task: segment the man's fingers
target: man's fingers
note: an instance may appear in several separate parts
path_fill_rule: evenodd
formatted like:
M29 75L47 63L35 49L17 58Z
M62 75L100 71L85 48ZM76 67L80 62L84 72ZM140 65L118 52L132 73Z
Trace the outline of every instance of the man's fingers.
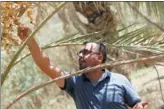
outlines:
M149 104L147 103L149 102L145 102L141 104L143 105L142 106L144 107Z
M139 104L134 107L134 109L146 109L148 104L148 102L143 102Z
M146 109L147 109L148 103L149 102L145 102L143 103L142 104L143 108Z
M144 106L144 108L142 109L147 109L148 105Z
M137 104L131 109L146 109L148 104L147 102L141 102Z
M133 109L143 109L143 106L139 105L138 105Z
M31 29L25 25L24 24L20 24L18 27L18 35L20 38L20 39L24 41L28 36L31 32Z

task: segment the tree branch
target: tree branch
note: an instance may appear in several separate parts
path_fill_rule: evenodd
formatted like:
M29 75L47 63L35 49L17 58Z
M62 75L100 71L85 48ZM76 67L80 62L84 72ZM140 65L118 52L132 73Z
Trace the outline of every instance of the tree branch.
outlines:
M57 44L46 46L40 48L43 49L43 50L55 47L69 46L82 45L82 43L81 43L60 43L62 44ZM23 56L16 61L13 65L13 66L17 64L21 61L27 57L31 55L31 53L26 54L25 56Z
M23 43L20 48L16 53L7 67L3 74L2 73L1 86L2 86L6 78L14 63L19 55L26 45L27 40L28 42L33 36L34 38L34 35L39 31L37 30L41 30L40 29L53 15L58 12L58 10L64 6L67 2L62 3L57 9L56 9L45 19L41 22L37 28L31 33Z
M118 61L114 62L110 62L105 64L98 65L94 67L88 68L81 70L80 70L75 73L70 74L58 77L54 79L40 85L34 86L31 88L27 90L14 99L5 109L8 109L15 103L23 97L34 91L38 89L46 86L50 84L55 82L56 81L61 79L65 79L76 75L81 74L88 72L90 72L96 69L100 69L107 68L115 67L121 65L135 63L146 63L155 62L164 61L164 54L162 55L158 55L145 58L134 59L130 60L119 61L118 63Z
M54 42L57 44L53 44L51 43L46 45L46 46L40 48L45 49L61 46L67 46L76 45L80 45L80 43L69 43L67 42L73 41L86 37L98 35L103 33L105 31L97 31L99 32L89 33L91 34L82 35L78 37L73 38L65 40L63 40L63 38L56 41ZM18 63L22 60L31 55L31 53L29 53L27 54L16 61L12 66L12 67Z
M164 98L162 92L162 88L160 78L159 73L155 65L153 65L154 68L157 73L159 84L161 95L163 103L164 103Z
M132 46L122 45L118 45L114 44L116 45L111 44L107 44L107 45L119 48L122 47L124 48L125 47L133 49L136 49L136 51L138 47L139 50L154 49L155 49L159 51L158 49L160 49L158 47L144 46ZM43 49L43 50L55 47L68 46L74 46L83 44L81 43L65 43L66 42L73 41L71 40L67 41L64 41L64 43L59 43L50 45L49 44L43 47L40 48ZM16 61L12 66L13 67L14 66L27 57L31 55L31 53L26 54L25 56L23 56ZM164 49L159 50L162 52L164 52L164 51L161 51ZM141 49L142 48L144 49Z
M164 28L161 27L161 26L154 22L149 19L139 11L136 7L132 5L128 2L127 3L129 6L130 7L142 17L148 22L156 27L160 30L164 32Z
M163 66L164 68L164 64L158 63L157 63L154 65Z

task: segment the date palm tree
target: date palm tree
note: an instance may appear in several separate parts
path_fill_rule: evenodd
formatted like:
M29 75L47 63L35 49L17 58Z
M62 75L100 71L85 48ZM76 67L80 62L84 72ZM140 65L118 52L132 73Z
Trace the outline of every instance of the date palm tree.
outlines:
M63 23L63 29L66 35L60 39L53 41L42 48L45 49L52 48L64 43L74 44L78 44L83 42L87 40L88 41L92 41L103 42L107 46L108 52L108 61L118 61L127 59L135 59L139 57L143 57L160 54L164 53L164 29L163 31L164 24L163 20L164 18L163 11L164 6L164 2L104 2L100 2L89 1L85 2L67 2L67 4L59 10L57 11L60 19ZM41 21L47 16L49 15L49 11L56 9L60 2L33 2L37 8L37 14L36 28ZM139 67L143 67L143 65L136 64L126 65L119 67L110 69L110 70L121 73L128 77L129 72L134 68ZM69 54L69 56L73 62L74 66L77 67L77 63L74 57L76 51L77 51L76 47L69 46L66 50ZM11 67L11 68L25 58L31 54L22 57L15 62ZM145 65L146 66L153 63L146 64ZM34 99L40 99L38 98L33 98ZM2 79L5 80L5 78Z
M77 2L69 3L63 11L58 13L64 24L64 29L67 33L70 28L66 28L72 21L73 26L80 32L78 33L83 35L96 32L102 32L93 36L87 37L83 37L85 38L78 40L78 39L74 41L82 41L89 40L102 42L107 44L108 50L108 61L120 60L127 59L135 58L145 56L149 56L155 54L162 53L163 51L163 31L162 31L150 22L152 20L162 27L162 20L164 16L162 14L164 6L164 2L131 2L133 3L127 2L97 2L91 1L87 2ZM121 72L122 73L129 78L128 75L131 70L129 68L134 68L139 65L135 64L133 65L125 65L117 68L111 69L117 72ZM142 16L140 12L144 12L145 16ZM67 8L68 13L64 12Z

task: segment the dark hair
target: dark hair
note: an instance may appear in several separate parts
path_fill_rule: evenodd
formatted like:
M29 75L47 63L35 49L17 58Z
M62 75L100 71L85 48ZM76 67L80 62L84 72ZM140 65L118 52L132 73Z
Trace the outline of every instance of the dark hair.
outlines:
M92 42L86 41L82 44L85 45L88 43L95 43L99 45L99 53L100 51L103 55L103 58L102 63L105 63L107 55L106 47L103 43L97 42Z

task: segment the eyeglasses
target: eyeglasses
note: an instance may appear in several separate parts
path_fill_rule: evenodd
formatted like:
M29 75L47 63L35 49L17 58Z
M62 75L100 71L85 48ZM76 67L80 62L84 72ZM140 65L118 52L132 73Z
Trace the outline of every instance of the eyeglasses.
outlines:
M91 51L88 50L84 49L80 51L77 53L78 57L81 53L84 55L93 54L91 53L98 54L100 53Z

